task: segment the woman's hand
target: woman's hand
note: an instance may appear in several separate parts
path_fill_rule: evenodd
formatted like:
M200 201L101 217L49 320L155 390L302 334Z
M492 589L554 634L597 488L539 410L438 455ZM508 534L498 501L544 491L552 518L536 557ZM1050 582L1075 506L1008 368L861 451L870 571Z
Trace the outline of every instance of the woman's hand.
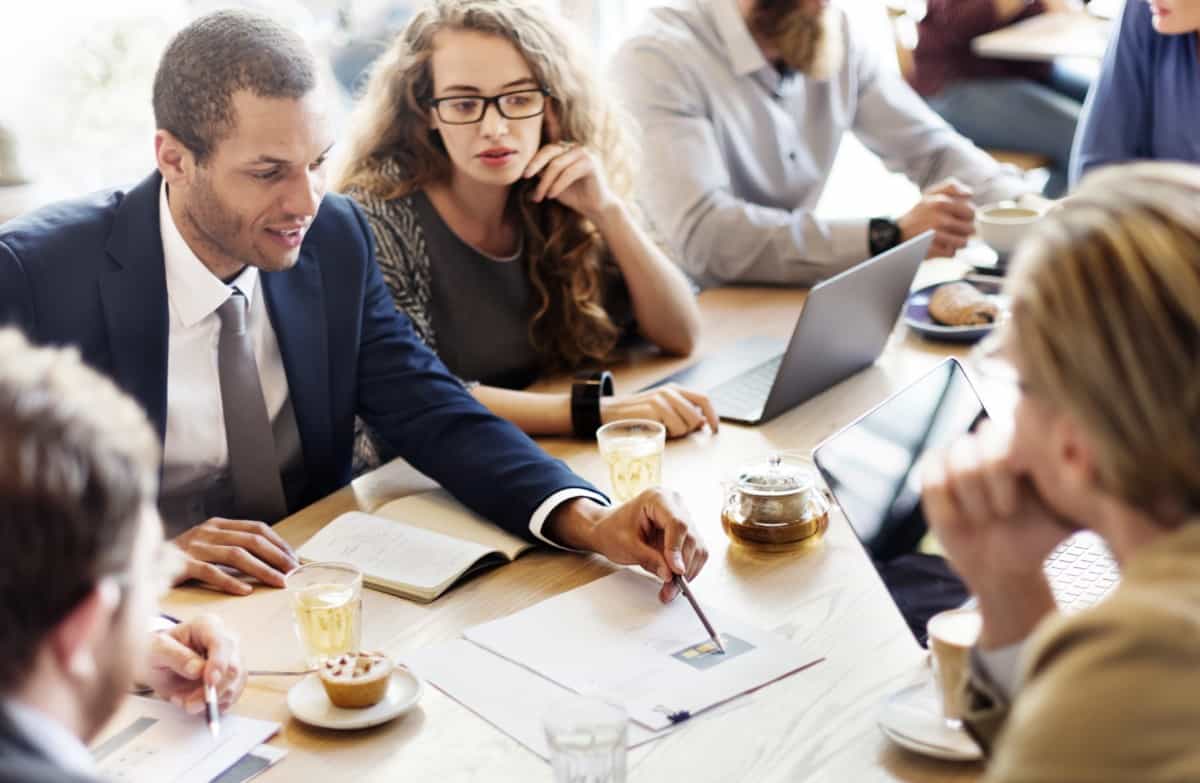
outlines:
M606 210L619 203L608 185L602 167L592 152L571 142L554 142L544 146L536 153L523 174L524 178L541 177L532 195L533 202L540 202L548 198L557 200L595 223Z
M718 430L719 419L711 402L704 394L686 389L674 384L669 384L627 396L601 398L601 418L604 423L625 419L648 419L662 423L666 428L668 437L675 438L684 436L700 428L707 422L714 433Z
M1042 564L1055 547L1074 532L1073 527L1054 512L1039 495L1030 478L1015 470L1010 456L1010 438L985 422L976 433L963 437L941 453L929 455L922 467L922 506L929 525L957 573L977 597L984 624L980 642L983 647L1005 646L1025 638L1045 615L1055 607Z

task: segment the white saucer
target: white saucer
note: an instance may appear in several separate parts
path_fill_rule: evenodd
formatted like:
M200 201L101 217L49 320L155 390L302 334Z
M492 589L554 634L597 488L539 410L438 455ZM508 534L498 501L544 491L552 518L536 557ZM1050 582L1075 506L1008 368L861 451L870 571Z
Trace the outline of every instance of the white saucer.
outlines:
M293 716L306 723L323 728L344 730L361 729L385 723L407 712L418 704L423 692L422 680L406 669L396 668L392 673L387 692L380 702L370 707L361 709L347 709L334 706L329 700L317 674L311 674L290 689L287 698L287 705Z
M965 731L949 728L941 717L940 696L931 679L905 688L886 699L878 716L878 723L885 736L903 747L919 754L950 761L975 761L983 758L980 749Z

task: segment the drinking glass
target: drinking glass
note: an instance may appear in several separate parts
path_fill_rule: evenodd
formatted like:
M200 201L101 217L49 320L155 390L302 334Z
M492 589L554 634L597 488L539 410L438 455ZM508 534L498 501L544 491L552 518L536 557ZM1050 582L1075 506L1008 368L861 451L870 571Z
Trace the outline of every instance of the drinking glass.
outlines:
M544 717L544 726L551 755L551 763L556 783L623 783L626 779L626 750L628 717L624 710L594 697L572 696L551 707Z
M294 623L307 668L317 667L324 658L350 652L357 652L361 645L362 607L362 572L351 564L334 562L318 562L305 565L289 573L286 578L286 587L292 606Z
M608 465L614 497L623 503L646 489L658 486L661 482L662 457L664 452L666 431L662 424L653 420L631 419L614 421L598 429L597 436L600 452Z
M948 727L956 730L960 728L966 707L970 652L979 635L981 624L981 617L975 609L952 609L935 614L927 623L928 645L931 654L935 681L941 694L943 719Z

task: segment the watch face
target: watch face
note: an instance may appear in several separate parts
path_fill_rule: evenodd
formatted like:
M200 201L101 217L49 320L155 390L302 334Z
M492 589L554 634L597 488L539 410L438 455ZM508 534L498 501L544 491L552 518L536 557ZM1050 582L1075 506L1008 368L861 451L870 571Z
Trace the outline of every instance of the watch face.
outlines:
M899 243L900 237L899 226L891 220L878 218L871 220L869 226L869 243L872 252L876 254L892 248Z

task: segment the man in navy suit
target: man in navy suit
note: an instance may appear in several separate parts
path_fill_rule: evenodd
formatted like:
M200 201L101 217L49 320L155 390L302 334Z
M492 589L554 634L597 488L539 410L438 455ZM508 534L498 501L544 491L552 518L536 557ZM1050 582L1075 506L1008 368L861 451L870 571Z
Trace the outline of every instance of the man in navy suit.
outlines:
M377 269L367 222L347 198L325 194L325 160L332 144L311 53L294 33L263 17L242 12L218 12L199 19L175 36L161 59L154 86L156 173L136 186L44 208L0 229L0 322L14 322L37 342L77 345L86 361L112 377L145 408L163 440L163 474L158 503L169 533L190 558L186 575L232 593L248 593L251 587L217 566L231 567L276 587L296 563L294 553L268 525L349 482L355 417L359 416L414 466L439 482L467 506L513 532L569 548L597 551L617 563L638 563L663 579L662 600L674 597L673 574L694 577L708 555L675 494L655 490L614 509L598 491L474 400L415 335L407 318L396 310Z

